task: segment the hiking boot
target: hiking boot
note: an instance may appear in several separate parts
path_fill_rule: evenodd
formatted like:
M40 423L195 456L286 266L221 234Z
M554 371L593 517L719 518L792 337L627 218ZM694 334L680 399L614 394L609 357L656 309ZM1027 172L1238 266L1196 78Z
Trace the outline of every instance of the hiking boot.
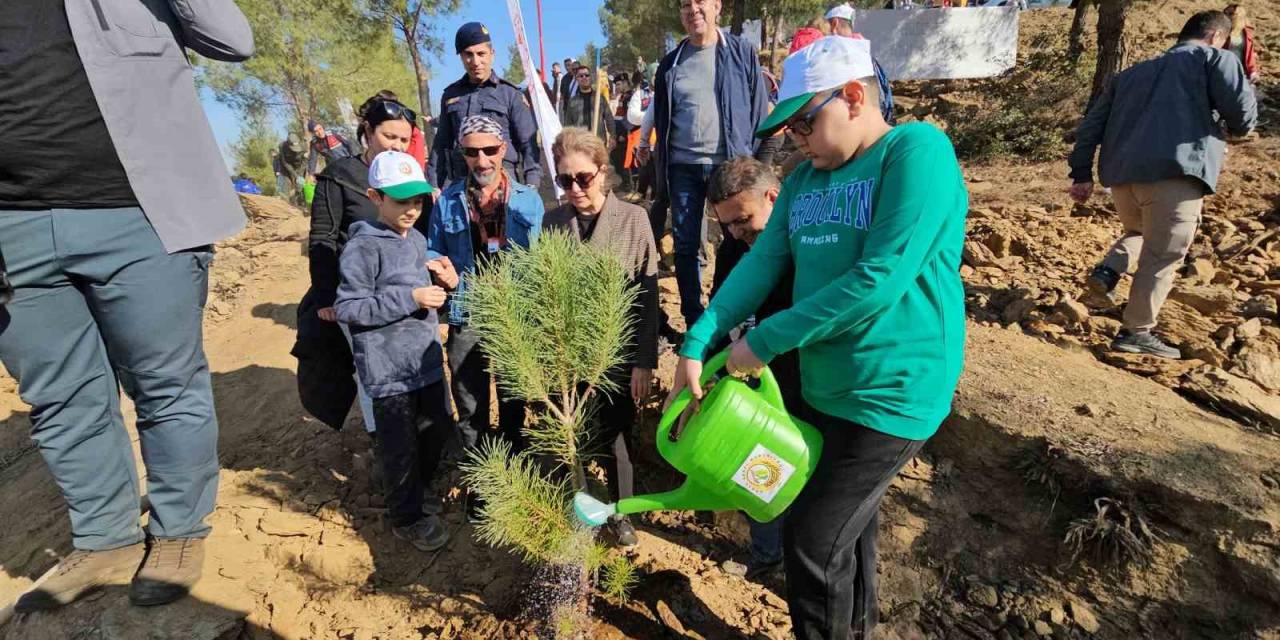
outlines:
M393 532L396 537L410 542L413 546L422 551L429 552L437 550L444 546L449 540L448 531L437 516L426 516L407 526L393 526Z
M1086 279L1086 285L1089 292L1094 294L1110 297L1121 279L1121 274L1103 264L1098 264Z
M1181 353L1179 349L1169 346L1158 337L1149 331L1133 332L1122 330L1116 337L1111 346L1112 350L1128 353L1148 355L1171 359L1181 359Z
M617 514L609 517L609 526L618 547L629 548L638 545L638 538L635 530L625 515Z
M110 550L96 551L76 550L64 558L49 577L18 599L14 606L14 612L23 613L53 609L69 604L84 595L116 582L122 583L137 571L145 552L145 546L142 542Z
M201 577L204 557L204 538L152 538L149 542L149 547L146 559L132 582L129 594L130 603L139 606L152 606L166 604L186 596Z

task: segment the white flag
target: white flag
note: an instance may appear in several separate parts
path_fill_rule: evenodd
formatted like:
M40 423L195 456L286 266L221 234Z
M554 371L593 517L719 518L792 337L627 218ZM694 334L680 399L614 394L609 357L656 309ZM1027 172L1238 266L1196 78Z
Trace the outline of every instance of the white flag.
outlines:
M526 71L526 84L532 99L532 108L540 136L543 154L548 163L551 175L555 174L556 164L552 152L552 144L563 128L552 104L546 93L536 67L533 62L524 26L519 0L506 0L523 66ZM553 187L557 200L563 196L563 190L553 182Z

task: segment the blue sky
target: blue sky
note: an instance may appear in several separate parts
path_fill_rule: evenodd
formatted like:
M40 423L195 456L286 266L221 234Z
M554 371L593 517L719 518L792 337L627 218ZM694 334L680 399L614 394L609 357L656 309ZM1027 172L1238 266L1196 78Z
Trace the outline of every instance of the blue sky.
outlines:
M431 90L434 110L438 112L440 96L445 86L462 76L464 72L458 56L453 53L453 37L458 27L469 21L480 21L490 29L496 51L495 69L500 72L507 67L507 48L515 39L505 0L468 0L459 13L442 21L437 28L437 33L445 43L444 55L430 63L432 70ZM543 0L543 31L547 71L549 75L552 62L580 55L588 42L605 43L597 14L603 0ZM239 136L240 122L236 113L215 101L207 90L201 98L220 146L225 151L229 143ZM535 64L538 64L536 0L521 0L523 14Z

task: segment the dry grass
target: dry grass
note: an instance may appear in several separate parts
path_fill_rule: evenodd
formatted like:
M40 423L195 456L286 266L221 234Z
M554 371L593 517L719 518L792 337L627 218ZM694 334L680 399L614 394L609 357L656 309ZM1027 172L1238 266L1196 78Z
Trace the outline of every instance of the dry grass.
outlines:
M1133 500L1126 503L1110 497L1102 497L1094 500L1095 514L1076 519L1068 525L1064 543L1073 552L1067 564L1074 564L1087 553L1097 563L1114 568L1130 565L1147 566L1153 558L1153 546L1160 541L1156 530L1147 520L1140 507Z

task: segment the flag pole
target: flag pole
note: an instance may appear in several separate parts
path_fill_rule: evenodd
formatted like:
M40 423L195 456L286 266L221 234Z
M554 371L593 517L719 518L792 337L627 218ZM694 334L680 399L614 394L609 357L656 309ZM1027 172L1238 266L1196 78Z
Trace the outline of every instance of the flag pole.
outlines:
M542 4L541 0L537 0L536 5L539 48L539 62L542 79L547 78L546 71L542 17Z

